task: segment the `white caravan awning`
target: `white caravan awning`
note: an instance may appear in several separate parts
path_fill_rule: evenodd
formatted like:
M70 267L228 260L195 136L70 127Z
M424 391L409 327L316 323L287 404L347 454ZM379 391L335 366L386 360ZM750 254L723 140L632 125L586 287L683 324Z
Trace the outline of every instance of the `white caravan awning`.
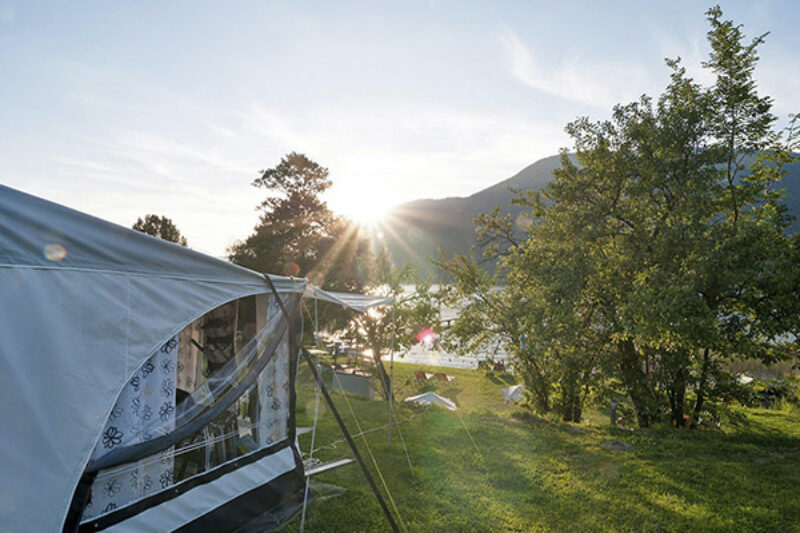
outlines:
M247 296L272 292L263 275L185 248L0 185L0 386L4 400L0 404L3 450L0 467L0 522L7 531L61 531L74 491L121 390L150 355L184 327L221 304ZM307 280L271 276L278 292L303 293Z
M361 313L365 312L370 308L388 305L394 304L394 297L385 297L364 295L360 294L337 292L326 291L314 286L309 285L306 291L306 297L316 298L315 299L340 305Z

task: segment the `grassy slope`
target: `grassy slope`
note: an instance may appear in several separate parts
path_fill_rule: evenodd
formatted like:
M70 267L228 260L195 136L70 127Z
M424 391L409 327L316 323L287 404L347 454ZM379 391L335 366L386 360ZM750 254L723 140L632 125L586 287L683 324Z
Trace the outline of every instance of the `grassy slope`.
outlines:
M524 414L519 408L505 406L499 391L507 383L469 371L446 369L458 378L454 384L438 387L437 392L455 400L461 409L455 413L436 408L398 407L398 414L416 474L411 475L403 450L396 438L391 447L386 444L386 427L366 436L408 531L800 531L800 415L766 410L741 411L747 423L727 424L724 431L678 431L665 427L622 435L608 428L603 417L596 413L581 429ZM321 481L348 488L345 495L310 505L306 531L383 531L389 528L357 465L349 465L315 477ZM349 398L363 430L386 424L386 403ZM417 385L411 380L412 370L424 367L399 364L395 367L398 399L434 387ZM298 425L310 425L313 414L313 387L300 385L298 393ZM332 415L325 408L319 422L317 446L342 439ZM635 452L606 451L600 444L609 439L623 440L635 445ZM319 458L330 459L352 455L344 442L318 453ZM342 394L333 395L339 409L354 434L358 431ZM311 434L300 436L302 450L307 450ZM300 520L295 519L285 530L296 531ZM369 463L362 438L356 442Z

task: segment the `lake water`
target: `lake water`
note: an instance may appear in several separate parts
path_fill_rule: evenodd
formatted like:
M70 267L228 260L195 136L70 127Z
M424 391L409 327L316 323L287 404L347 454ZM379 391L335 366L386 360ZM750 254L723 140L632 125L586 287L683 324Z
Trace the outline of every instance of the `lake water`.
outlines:
M441 350L420 343L410 348L406 353L401 355L395 354L395 361L414 364L469 369L477 369L479 361L487 359L498 360L507 360L507 353L493 342L493 346L480 350L476 353L462 355ZM444 324L457 318L460 312L459 307L443 307L439 309L442 323L433 329L438 330ZM415 287L411 284L402 287L407 295L413 293ZM439 289L438 285L432 285L431 288L434 293ZM389 356L383 356L384 361L389 361ZM498 286L496 290L502 290Z
M483 350L473 354L461 355L427 347L423 344L417 344L409 349L404 355L395 354L395 361L399 362L415 364L470 369L477 369L479 361L484 359L503 360L507 360L507 356L505 352L498 348ZM383 356L384 361L388 361L390 356Z
M461 355L448 353L432 349L428 349L421 345L415 345L405 355L395 354L395 361L404 363L457 368L476 369L478 365L478 357L471 355ZM383 359L387 361L391 358L384 355Z

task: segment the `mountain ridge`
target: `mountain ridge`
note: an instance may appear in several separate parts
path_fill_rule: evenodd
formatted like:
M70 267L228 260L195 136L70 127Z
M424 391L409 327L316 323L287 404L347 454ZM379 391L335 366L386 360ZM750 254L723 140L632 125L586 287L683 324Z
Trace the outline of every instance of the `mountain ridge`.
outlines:
M438 281L439 276L438 269L432 264L431 258L437 258L440 250L449 258L455 253L467 254L472 246L477 243L473 219L479 214L487 212L499 205L501 214L510 214L514 219L526 209L510 204L515 195L508 189L539 190L552 180L553 171L560 167L561 155L553 155L541 159L525 167L515 174L468 196L455 196L437 199L419 199L404 203L392 209L388 215L385 223L384 238L396 264L410 263L423 277ZM789 166L783 184L788 195L783 199L789 211L796 218L791 231L800 231L800 225L797 220L800 216L800 162ZM568 154L573 160L576 155Z

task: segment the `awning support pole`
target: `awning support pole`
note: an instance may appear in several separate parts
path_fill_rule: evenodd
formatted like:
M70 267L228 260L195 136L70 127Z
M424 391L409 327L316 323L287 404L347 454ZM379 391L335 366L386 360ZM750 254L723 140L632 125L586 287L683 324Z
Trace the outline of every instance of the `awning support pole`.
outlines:
M394 360L395 342L396 318L395 312L396 302L393 302L392 307L392 339L390 355L390 369L389 392L389 409L388 432L388 445L391 445L391 441L393 408L393 372L394 368L393 364Z
M314 337L315 347L319 349L321 345L319 341L318 314L318 300L314 297L314 312L315 316L314 321Z
M313 376L328 405L349 445L371 489L375 495L394 533L399 533L398 527L365 464L353 440L326 389L320 375L315 367L311 357L307 350L301 345L301 352L308 365ZM291 323L290 316L278 294L276 289L271 279L265 273L264 278L273 293L276 297L279 307L287 324Z
M327 391L321 378L314 365L309 353L303 348L302 353L317 383L320 390L337 422L355 457L367 481L383 511L394 533L399 533L399 529L392 516L387 506L361 456L352 438Z
M320 390L317 386L315 397L314 417L308 462L310 467L313 463L312 463L318 419ZM309 491L310 477L307 473L305 476L305 486L303 504L301 521L300 526L300 533L304 533L304 529Z

